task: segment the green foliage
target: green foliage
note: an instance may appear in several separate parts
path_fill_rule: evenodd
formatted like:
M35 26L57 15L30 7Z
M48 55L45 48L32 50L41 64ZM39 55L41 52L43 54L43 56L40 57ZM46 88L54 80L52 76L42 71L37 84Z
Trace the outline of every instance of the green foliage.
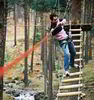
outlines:
M32 9L36 10L37 11L41 11L39 12L43 11L42 12L49 10L47 8L48 4L44 1L46 0L32 0Z
M13 8L14 4L20 5L24 7L24 1L26 5L27 4L28 7L33 9L34 10L41 12L48 12L52 10L58 10L59 8L60 11L64 11L64 10L66 6L66 0L8 0L8 6L9 8Z
M16 4L20 3L19 4L24 0L8 0L8 4L12 5Z
M54 10L58 9L58 6L59 6L61 11L64 11L64 9L66 6L66 0L59 0L59 4L58 4L58 0L32 0L32 9L36 10L37 11L43 12L47 12L51 10L56 9Z
M12 60L12 57L7 54L9 53L5 52L5 57L4 61L5 63Z
M56 70L57 73L60 69L60 64L58 63L55 64Z
M21 6L24 7L24 3L27 4L28 8L31 8L32 0L8 0L8 7L9 9L13 9L14 5L16 4Z
M94 63L91 62L91 63L85 66L83 72L84 72L83 77L85 84L87 84L93 82L94 82L94 71L93 67Z
M35 35L36 42L40 41L41 33L40 32L36 32L36 37Z

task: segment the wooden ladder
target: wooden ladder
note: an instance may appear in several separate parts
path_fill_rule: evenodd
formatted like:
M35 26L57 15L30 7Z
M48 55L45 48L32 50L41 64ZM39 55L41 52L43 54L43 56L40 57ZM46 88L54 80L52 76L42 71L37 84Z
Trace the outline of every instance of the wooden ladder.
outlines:
M83 80L82 76L83 72L82 71L82 65L83 67L82 60L83 62L82 53L82 29L80 28L78 29L70 29L70 31L71 31L74 44L74 45L76 49L76 56L77 56L75 60L75 63L79 64L79 67L77 71L72 73L70 73L70 77L66 77L64 78L60 81L60 85L58 91L56 100L66 100L68 99L63 99L66 97L67 98L74 96L76 96L77 99L74 100L79 100L86 95L82 92L81 88L85 85L82 83L82 78ZM73 99L69 99L68 100L72 100Z

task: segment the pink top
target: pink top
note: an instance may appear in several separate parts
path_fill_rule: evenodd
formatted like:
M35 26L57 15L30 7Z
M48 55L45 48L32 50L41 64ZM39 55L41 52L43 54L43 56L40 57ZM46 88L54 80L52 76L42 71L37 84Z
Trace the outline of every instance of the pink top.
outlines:
M67 38L68 36L66 33L65 29L64 31L64 26L66 22L66 19L64 19L61 21L60 22L58 18L57 26L60 24L62 24L62 29L59 33L55 35L55 38L58 40L62 40Z

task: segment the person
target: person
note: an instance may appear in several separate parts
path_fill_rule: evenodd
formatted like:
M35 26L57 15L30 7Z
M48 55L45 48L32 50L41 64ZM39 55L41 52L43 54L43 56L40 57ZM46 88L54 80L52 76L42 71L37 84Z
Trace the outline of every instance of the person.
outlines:
M69 70L69 66L74 67L74 64L75 66L76 67L78 67L78 65L75 65L74 62L75 57L76 55L76 51L74 47L74 44L71 37L72 37L71 34L71 32L67 32L64 30L64 26L66 23L66 19L59 19L57 15L53 13L53 14L50 15L51 24L50 31L52 35L53 36L58 40L61 48L63 49L64 53L64 72L66 76L70 76Z

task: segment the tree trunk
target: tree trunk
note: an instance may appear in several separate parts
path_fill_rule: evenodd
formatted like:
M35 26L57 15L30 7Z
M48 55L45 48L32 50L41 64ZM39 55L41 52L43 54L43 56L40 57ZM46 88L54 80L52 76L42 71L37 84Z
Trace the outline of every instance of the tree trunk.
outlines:
M92 23L94 27L94 0L92 2L93 5L92 10Z
M90 32L90 36L89 47L89 59L92 60L92 32ZM94 0L90 0L90 23L92 23L92 14L93 12L94 13L93 11L92 13L92 9L93 5L94 5L92 1Z
M16 28L17 25L16 20L17 22L16 17L16 4L14 4L14 46L18 45L17 44L16 37L16 32L17 26Z
M47 41L45 41L44 44L44 91L46 95L47 93L47 70L48 72L47 67ZM45 35L43 36L46 36L46 32Z
M43 13L41 13L41 39L45 38L44 37L45 29L44 30L45 25L44 24L44 20ZM41 58L43 66L42 70L44 74L44 45L45 45L43 41L41 44Z
M87 31L86 33L86 37L85 50L85 64L89 63L88 62L88 47L89 49L88 42L89 42L88 39L89 39L88 36L89 35Z
M48 56L49 64L49 79L48 92L48 100L53 100L53 96L52 83L52 75L53 77L52 70L52 36L51 39L49 41L49 58Z
M81 16L81 24L85 24L84 23L85 11L85 0L83 0L82 3L81 11L82 9Z
M35 43L36 30L36 25L37 17L37 13L36 11L35 19L34 32L33 40L32 49L34 47ZM34 50L32 51L31 60L31 70L33 73L33 64L34 54Z
M44 24L43 21L44 23L43 18L43 12L41 15L41 39L45 38L44 37ZM42 43L41 46L41 59L43 63L44 61L44 43ZM44 70L44 69L43 68L43 70Z
M45 40L44 43L44 57L43 55L44 59L44 64L43 62L44 66L43 64L44 68L44 92L47 96L47 85L48 85L47 83L48 75L47 71L48 72L47 66L48 68L47 59L47 40ZM45 16L44 29L44 37L47 35L46 30L46 16Z
M29 49L29 45L30 33L30 10L28 8L28 47Z
M7 22L6 24L7 20L7 1L5 0L0 0L0 70L1 71L0 74L0 100L3 100L3 72L2 71L4 70L1 70L2 69L4 65L4 61L5 49L6 33L6 26Z
M81 21L81 1L83 0L72 0L71 13L71 15L72 23L77 24L79 24Z
M52 61L53 70L55 70L55 43L53 37L52 39L52 51L53 49Z
M24 0L24 4L25 2L24 7L24 16L25 28L24 26L25 30L25 53L28 49L28 11L27 0ZM25 60L25 64L24 77L25 86L28 86L28 57L26 57Z

